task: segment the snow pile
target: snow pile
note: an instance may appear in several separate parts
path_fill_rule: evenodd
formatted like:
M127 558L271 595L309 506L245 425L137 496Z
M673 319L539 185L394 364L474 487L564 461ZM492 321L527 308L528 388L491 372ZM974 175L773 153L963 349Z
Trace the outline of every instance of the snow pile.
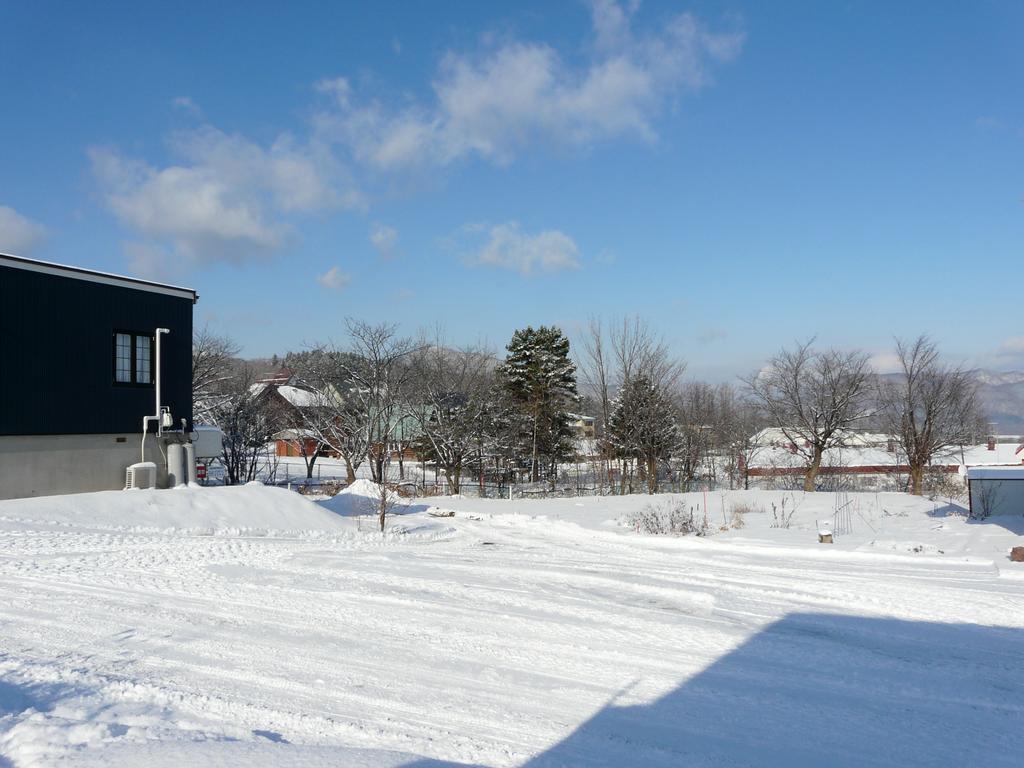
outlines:
M4 501L0 503L0 521L27 524L51 524L66 526L138 531L151 530L196 533L269 533L311 531L336 531L348 527L344 521L294 492L254 483L243 486L229 487L195 487L158 490L110 491Z
M379 510L381 494L381 485L367 479L358 479L331 498L318 503L323 507L338 515L347 516L354 516L374 514ZM394 512L402 511L394 508L402 504L402 500L396 492L388 491L388 503Z

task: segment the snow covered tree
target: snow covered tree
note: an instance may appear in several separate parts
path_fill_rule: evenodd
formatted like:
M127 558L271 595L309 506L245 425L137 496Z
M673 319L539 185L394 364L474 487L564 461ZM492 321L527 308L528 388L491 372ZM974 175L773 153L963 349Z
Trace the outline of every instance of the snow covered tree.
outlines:
M478 422L478 438L486 447L487 452L496 459L496 463L504 463L506 473L514 477L517 459L521 456L526 444L525 436L530 434L529 417L522 414L517 404L513 402L503 384L492 371L492 381L486 396L485 405Z
M937 346L923 334L912 342L897 341L897 355L901 370L896 376L879 378L879 411L884 429L896 439L909 464L911 493L921 496L926 468L937 454L968 441L977 424L981 420L976 383L971 372L962 368L946 366L940 362Z
M814 491L824 452L842 444L847 432L870 412L866 396L872 378L867 356L859 352L842 352L835 350L816 351L812 348L813 338L790 350L781 350L762 372L746 380L750 394L762 405L774 424L781 430L796 452L804 458L806 464L804 491Z
M642 373L626 380L613 404L609 425L609 438L620 455L633 458L645 468L648 493L657 493L659 482L658 471L661 464L667 462L679 445L679 434L675 421L675 410L668 393Z
M569 356L570 346L569 340L559 328L542 326L536 329L529 327L516 331L507 347L507 358L498 366L497 371L502 387L523 417L531 452L531 480L540 480L540 457L545 456L552 470L557 470L557 462L571 453L571 432L568 426L567 412L578 402L576 383L576 366Z

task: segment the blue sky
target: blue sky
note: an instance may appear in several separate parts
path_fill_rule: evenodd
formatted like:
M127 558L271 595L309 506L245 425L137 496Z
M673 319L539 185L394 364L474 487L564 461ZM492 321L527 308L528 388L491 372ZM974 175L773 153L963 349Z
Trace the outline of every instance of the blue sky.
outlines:
M409 332L442 323L452 341L486 341L499 350L517 326L554 322L575 335L591 315L641 314L669 339L695 375L721 381L753 369L781 346L816 333L822 344L867 349L883 364L893 336L930 332L952 357L999 369L1024 367L1024 329L1020 324L1024 228L1024 3L936 3L477 3L17 3L0 0L0 100L0 251L190 285L202 294L195 319L239 340L248 355L266 355L341 336L345 316L396 321Z

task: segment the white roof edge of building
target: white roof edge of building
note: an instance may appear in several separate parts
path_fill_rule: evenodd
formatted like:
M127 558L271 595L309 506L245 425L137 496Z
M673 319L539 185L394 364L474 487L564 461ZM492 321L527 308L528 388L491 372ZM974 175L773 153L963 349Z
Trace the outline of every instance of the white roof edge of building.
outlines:
M154 292L198 301L198 294L194 289L166 284L84 268L27 258L4 253L0 253L0 265L45 274L49 274L92 282Z
M968 468L967 473L968 480L983 480L988 479L1011 480L1024 480L1024 466L977 466Z

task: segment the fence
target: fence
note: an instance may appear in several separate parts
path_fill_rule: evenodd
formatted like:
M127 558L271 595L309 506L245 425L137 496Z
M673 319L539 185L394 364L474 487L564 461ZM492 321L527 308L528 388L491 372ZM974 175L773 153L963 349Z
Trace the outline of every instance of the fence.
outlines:
M564 498L647 494L647 481L635 467L625 473L615 467L579 463L561 465L556 477L530 482L523 478L529 471L523 468L497 473L491 470L481 476L468 471L463 474L459 495L477 498L527 499L534 498ZM257 478L266 484L312 493L332 494L348 485L347 471L341 462L318 460L310 478L303 462L268 456ZM442 472L432 464L406 462L401 471L393 461L387 468L388 485L406 497L427 497L449 495L452 491ZM658 493L675 493L736 489L743 488L742 477L715 476L711 471L701 477L688 479L679 469L662 467L658 480ZM905 490L906 476L884 475L823 474L818 477L817 490L837 492ZM803 474L750 477L750 489L779 490L800 490L803 486ZM218 485L224 483L223 468L215 462L209 466L205 484ZM941 481L949 482L949 478L928 475L928 490L941 490L943 495L955 496L956 489L930 487ZM357 478L369 478L369 465L365 463L357 470Z

